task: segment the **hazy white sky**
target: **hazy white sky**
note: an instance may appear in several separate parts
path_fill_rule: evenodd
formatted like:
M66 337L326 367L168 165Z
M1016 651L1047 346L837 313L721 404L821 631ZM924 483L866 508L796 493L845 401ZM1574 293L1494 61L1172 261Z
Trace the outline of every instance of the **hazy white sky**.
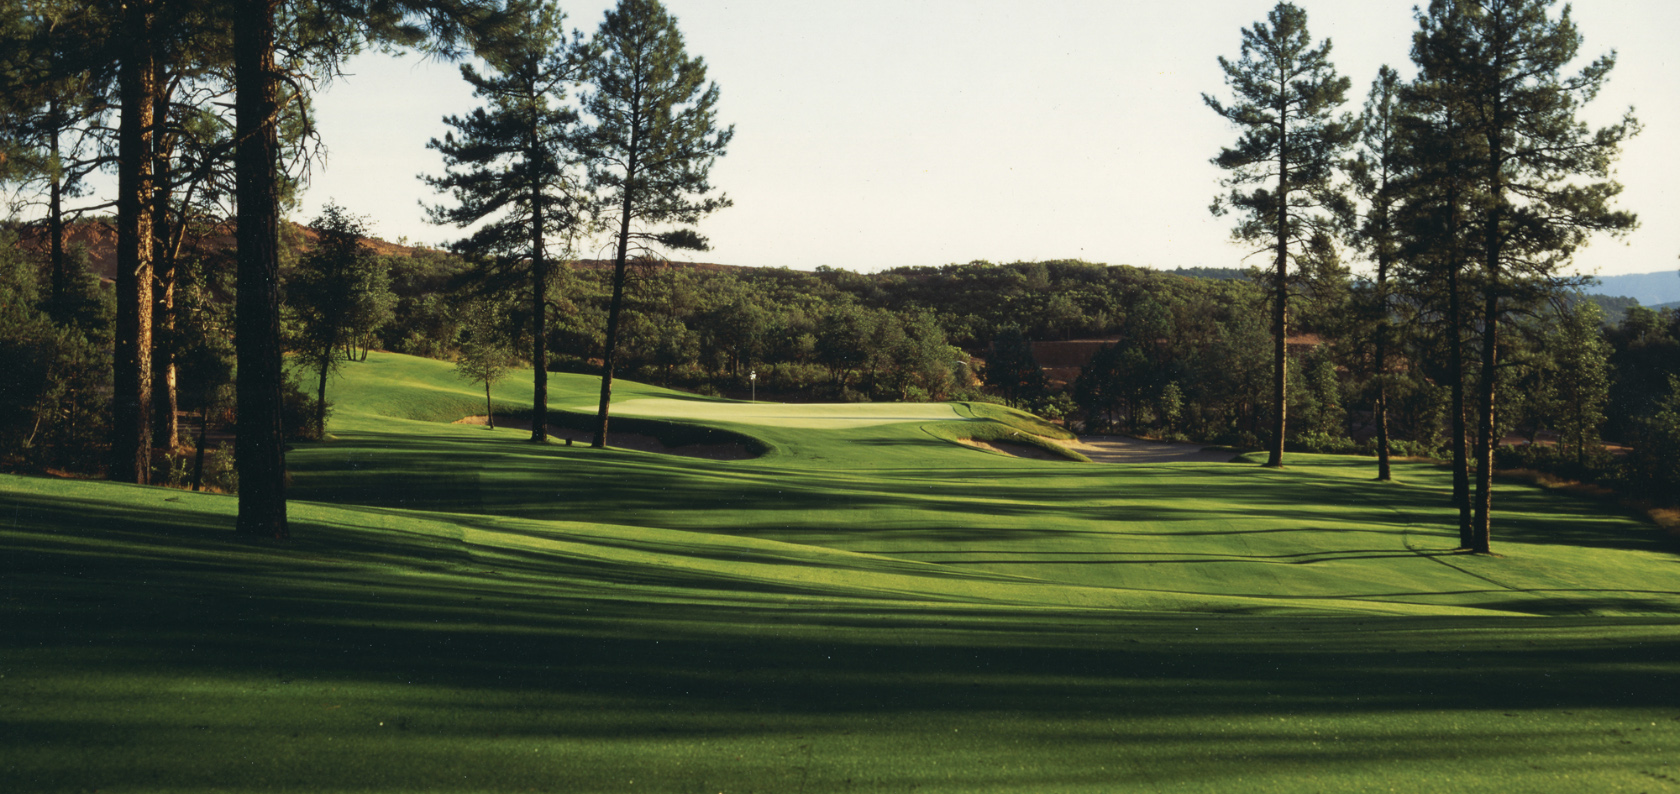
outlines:
M736 202L700 225L714 245L699 261L808 269L822 264L865 272L893 266L1060 258L1161 267L1241 265L1248 250L1229 241L1230 222L1207 212L1221 173L1207 161L1237 133L1201 103L1202 92L1228 97L1216 56L1237 57L1241 28L1263 19L1273 0L1198 0L1173 4L1092 0L851 0L818 4L783 0L665 0L685 33L690 53L703 56L721 92L720 119L737 127L730 153L713 168L713 182ZM455 65L374 54L349 63L349 75L318 97L318 121L331 156L303 200L304 221L329 198L373 220L379 236L438 244L462 236L458 230L426 224L419 203L439 201L415 176L442 172L441 160L424 143L445 132L440 118L476 107ZM1624 242L1600 238L1577 259L1584 270L1605 275L1673 269L1680 251L1680 159L1671 154L1680 126L1679 4L1669 0L1579 0L1573 7L1588 58L1616 49L1620 58L1608 87L1590 109L1600 124L1634 104L1646 131L1625 148L1620 168L1624 207L1639 213L1643 225ZM1334 64L1354 82L1347 110L1356 111L1379 65L1389 63L1408 76L1413 0L1301 0L1314 38L1332 38ZM571 24L591 34L611 0L580 0L564 6Z

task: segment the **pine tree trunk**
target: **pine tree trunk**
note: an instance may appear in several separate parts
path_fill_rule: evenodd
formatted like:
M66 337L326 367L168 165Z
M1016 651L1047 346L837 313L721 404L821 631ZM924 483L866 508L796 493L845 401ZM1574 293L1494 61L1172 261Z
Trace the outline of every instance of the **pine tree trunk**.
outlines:
M1376 326L1375 365L1377 392L1373 410L1377 433L1378 481L1388 481L1392 479L1388 422L1387 383L1387 346L1390 329L1388 316L1387 277L1388 262L1386 251L1379 254L1376 286L1380 312Z
M637 165L636 140L634 136L624 182L619 234L615 260L612 296L610 300L596 432L592 444L593 448L604 448L607 444L611 391L616 361L617 336L625 286L626 266L633 200L633 188Z
M1279 157L1277 255L1275 274L1273 316L1274 356L1273 404L1275 412L1266 467L1282 468L1287 425L1287 302L1288 294L1287 273L1288 251L1288 188L1287 129L1284 121L1279 119Z
M592 444L593 448L604 448L607 443L611 390L616 359L617 335L624 294L628 232L628 214L622 227L616 258L612 296L609 306L608 321L596 431Z
M151 393L152 303L152 168L154 71L153 66L152 27L155 10L151 3L136 2L126 7L123 21L126 52L119 71L120 103L117 267L116 282L117 304L113 364L112 459L111 477L116 480L144 484L148 482L152 441Z
M276 0L249 0L236 6L234 28L235 33L237 232L238 241L236 342L238 371L236 456L240 483L237 530L248 537L289 538L286 509L285 460L282 426L282 361L278 316L279 308L277 158L277 93L274 58Z
M318 363L318 379L317 402L315 406L315 423L318 438L325 440L325 424L327 403L325 398L328 378L333 354L330 348Z
M490 382L487 378L485 381L486 403L486 415L487 427L492 430L495 429L492 403L491 396L491 386Z
M533 383L533 409L531 442L546 443L547 378L546 365L546 287L549 277L544 247L540 185L532 185L532 275ZM528 161L535 163L541 155L533 141L532 151L528 154Z
M1459 292L1458 267L1456 261L1449 273L1448 322L1449 327L1452 430L1452 501L1457 510L1460 541L1460 548L1472 548L1472 518L1470 504L1468 462L1468 436L1465 418L1466 406L1464 390L1465 379L1462 336L1463 314Z
M1489 135L1489 167L1490 197L1484 229L1486 282L1484 288L1482 366L1478 410L1479 423L1475 453L1478 464L1471 547L1477 553L1489 553L1491 549L1491 481L1494 465L1494 454L1498 439L1496 420L1496 403L1498 348L1498 330L1501 318L1500 308L1502 243L1503 157L1500 147L1503 138L1496 132ZM1493 130L1501 130L1500 109L1495 106Z
M192 490L196 492L201 490L205 449L207 441L207 429L208 423L207 416L208 406L201 406L198 438L196 444L194 470L192 482Z
M1494 466L1494 451L1498 441L1495 415L1497 378L1499 307L1499 273L1493 269L1484 293L1482 357L1477 409L1478 425L1474 454L1477 464L1475 497L1470 549L1480 553L1488 553L1490 549L1491 502L1491 478Z
M50 178L48 218L51 278L51 297L52 317L62 323L68 316L68 276L64 245L65 231L62 206L63 178L60 161L61 151L59 138L63 126L58 101L54 98L50 108L51 128L50 135L50 155L55 169Z
M154 411L154 444L172 450L179 434L176 366L175 362L174 301L177 280L175 262L169 242L172 232L169 220L169 209L172 198L172 174L169 167L171 157L167 115L170 100L165 65L160 57L155 65L154 82L154 152L153 237L154 287L152 316L154 347L152 362L152 399Z

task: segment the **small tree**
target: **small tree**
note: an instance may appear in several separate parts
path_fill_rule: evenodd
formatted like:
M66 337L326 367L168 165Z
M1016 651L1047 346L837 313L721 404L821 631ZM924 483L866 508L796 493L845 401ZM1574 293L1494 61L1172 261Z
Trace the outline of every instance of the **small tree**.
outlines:
M505 313L496 305L487 301L474 301L463 308L466 319L463 327L460 351L456 361L456 374L472 383L482 383L485 389L487 426L494 430L494 413L490 387L519 362L511 352L511 343L505 332Z
M328 204L311 225L319 235L317 246L302 258L286 285L287 306L295 322L292 329L292 347L318 376L315 425L317 433L324 438L327 402L325 398L328 375L336 366L354 328L357 306L365 300L367 286L376 281L366 272L379 266L377 257L363 244L367 230L364 220L333 204Z
M1224 149L1212 162L1231 173L1222 183L1231 193L1217 198L1211 208L1216 216L1235 210L1242 214L1232 236L1243 242L1264 242L1275 254L1270 281L1273 347L1273 425L1267 466L1281 467L1286 432L1289 271L1290 248L1304 244L1316 232L1321 232L1333 217L1349 212L1346 199L1331 182L1339 153L1351 143L1358 128L1349 115L1335 116L1351 81L1337 75L1329 60L1331 45L1328 38L1313 48L1303 9L1282 1L1268 15L1268 23L1242 29L1241 61L1218 60L1237 101L1229 106L1209 95L1202 96L1206 105L1241 129L1236 147Z

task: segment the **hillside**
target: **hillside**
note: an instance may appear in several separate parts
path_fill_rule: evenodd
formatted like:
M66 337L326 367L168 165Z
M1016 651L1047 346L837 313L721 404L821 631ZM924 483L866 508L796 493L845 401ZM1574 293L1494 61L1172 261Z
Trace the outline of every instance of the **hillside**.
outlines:
M66 248L81 246L88 252L89 271L103 280L114 280L116 270L116 228L113 221L105 219L91 219L69 225L66 229ZM209 234L192 241L185 249L189 251L196 249L210 255L230 255L235 249L235 231L231 223L214 228ZM289 244L297 254L312 248L318 235L312 228L287 221L281 236L284 243ZM364 244L378 255L411 256L435 249L402 245L371 237ZM19 245L32 250L45 250L48 242L44 230L37 227L28 227L19 238Z
M114 280L116 264L116 230L114 221L106 219L89 219L69 225L66 230L66 248L81 246L88 252L90 272L102 279ZM231 222L216 227L210 234L194 240L185 248L190 251L195 248L211 255L231 255L235 248L235 228ZM443 252L434 248L400 244L374 237L364 240L365 246L380 256L399 256L434 255ZM319 236L310 226L287 221L282 232L282 242L291 246L293 253L299 254L312 248ZM27 249L44 251L48 245L45 230L38 227L25 227L18 243ZM716 271L746 269L735 266L706 263L674 262L677 266ZM614 263L609 260L580 260L576 265L592 269L611 267Z

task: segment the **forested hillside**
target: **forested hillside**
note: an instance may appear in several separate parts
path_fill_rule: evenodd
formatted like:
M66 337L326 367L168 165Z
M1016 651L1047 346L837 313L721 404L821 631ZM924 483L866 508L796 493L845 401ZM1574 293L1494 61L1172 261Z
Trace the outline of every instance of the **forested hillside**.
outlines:
M1171 272L1070 261L902 268L869 275L825 267L814 272L662 262L633 266L634 291L624 310L618 373L644 381L706 393L791 401L988 399L1012 403L1092 432L1119 432L1257 448L1265 435L1267 344L1263 291L1241 271ZM1506 363L1500 430L1512 439L1541 443L1507 448L1513 464L1563 467L1580 476L1608 476L1619 462L1599 445L1609 439L1657 454L1675 397L1668 378L1680 371L1680 316L1631 305L1617 323L1601 323L1600 301L1572 300L1512 321L1516 345ZM370 241L363 247L379 277L362 285L369 310L339 345L354 356L373 348L446 359L486 344L511 356L530 347L527 305L496 291L493 273L455 254ZM1341 271L1301 284L1292 347L1291 449L1370 452L1374 444L1371 328L1354 307L1370 284ZM1397 452L1425 456L1445 455L1450 428L1444 366L1428 318L1400 302L1409 341L1389 367L1389 419ZM8 464L97 468L98 425L88 391L38 385L13 390ZM600 372L611 263L572 262L559 265L548 298L555 310L546 331L551 371ZM193 350L227 352L215 329L225 326L230 297L225 236L210 236L185 263L184 318L205 327L182 338ZM214 404L219 422L233 419L215 391L225 384L226 368L193 362L179 372L184 411ZM11 283L25 306L44 304L38 258L25 246L13 248ZM1089 339L1079 362L1034 361L1032 343ZM319 235L298 226L283 271L291 280ZM310 388L294 396L294 433L307 434ZM109 317L90 307L75 321L100 340ZM103 240L92 222L72 240ZM101 290L89 284L86 306L97 307ZM79 259L98 261L104 253L94 244ZM298 337L297 314L287 310L290 337ZM101 377L90 367L80 376L92 384ZM106 354L79 348L88 363Z

